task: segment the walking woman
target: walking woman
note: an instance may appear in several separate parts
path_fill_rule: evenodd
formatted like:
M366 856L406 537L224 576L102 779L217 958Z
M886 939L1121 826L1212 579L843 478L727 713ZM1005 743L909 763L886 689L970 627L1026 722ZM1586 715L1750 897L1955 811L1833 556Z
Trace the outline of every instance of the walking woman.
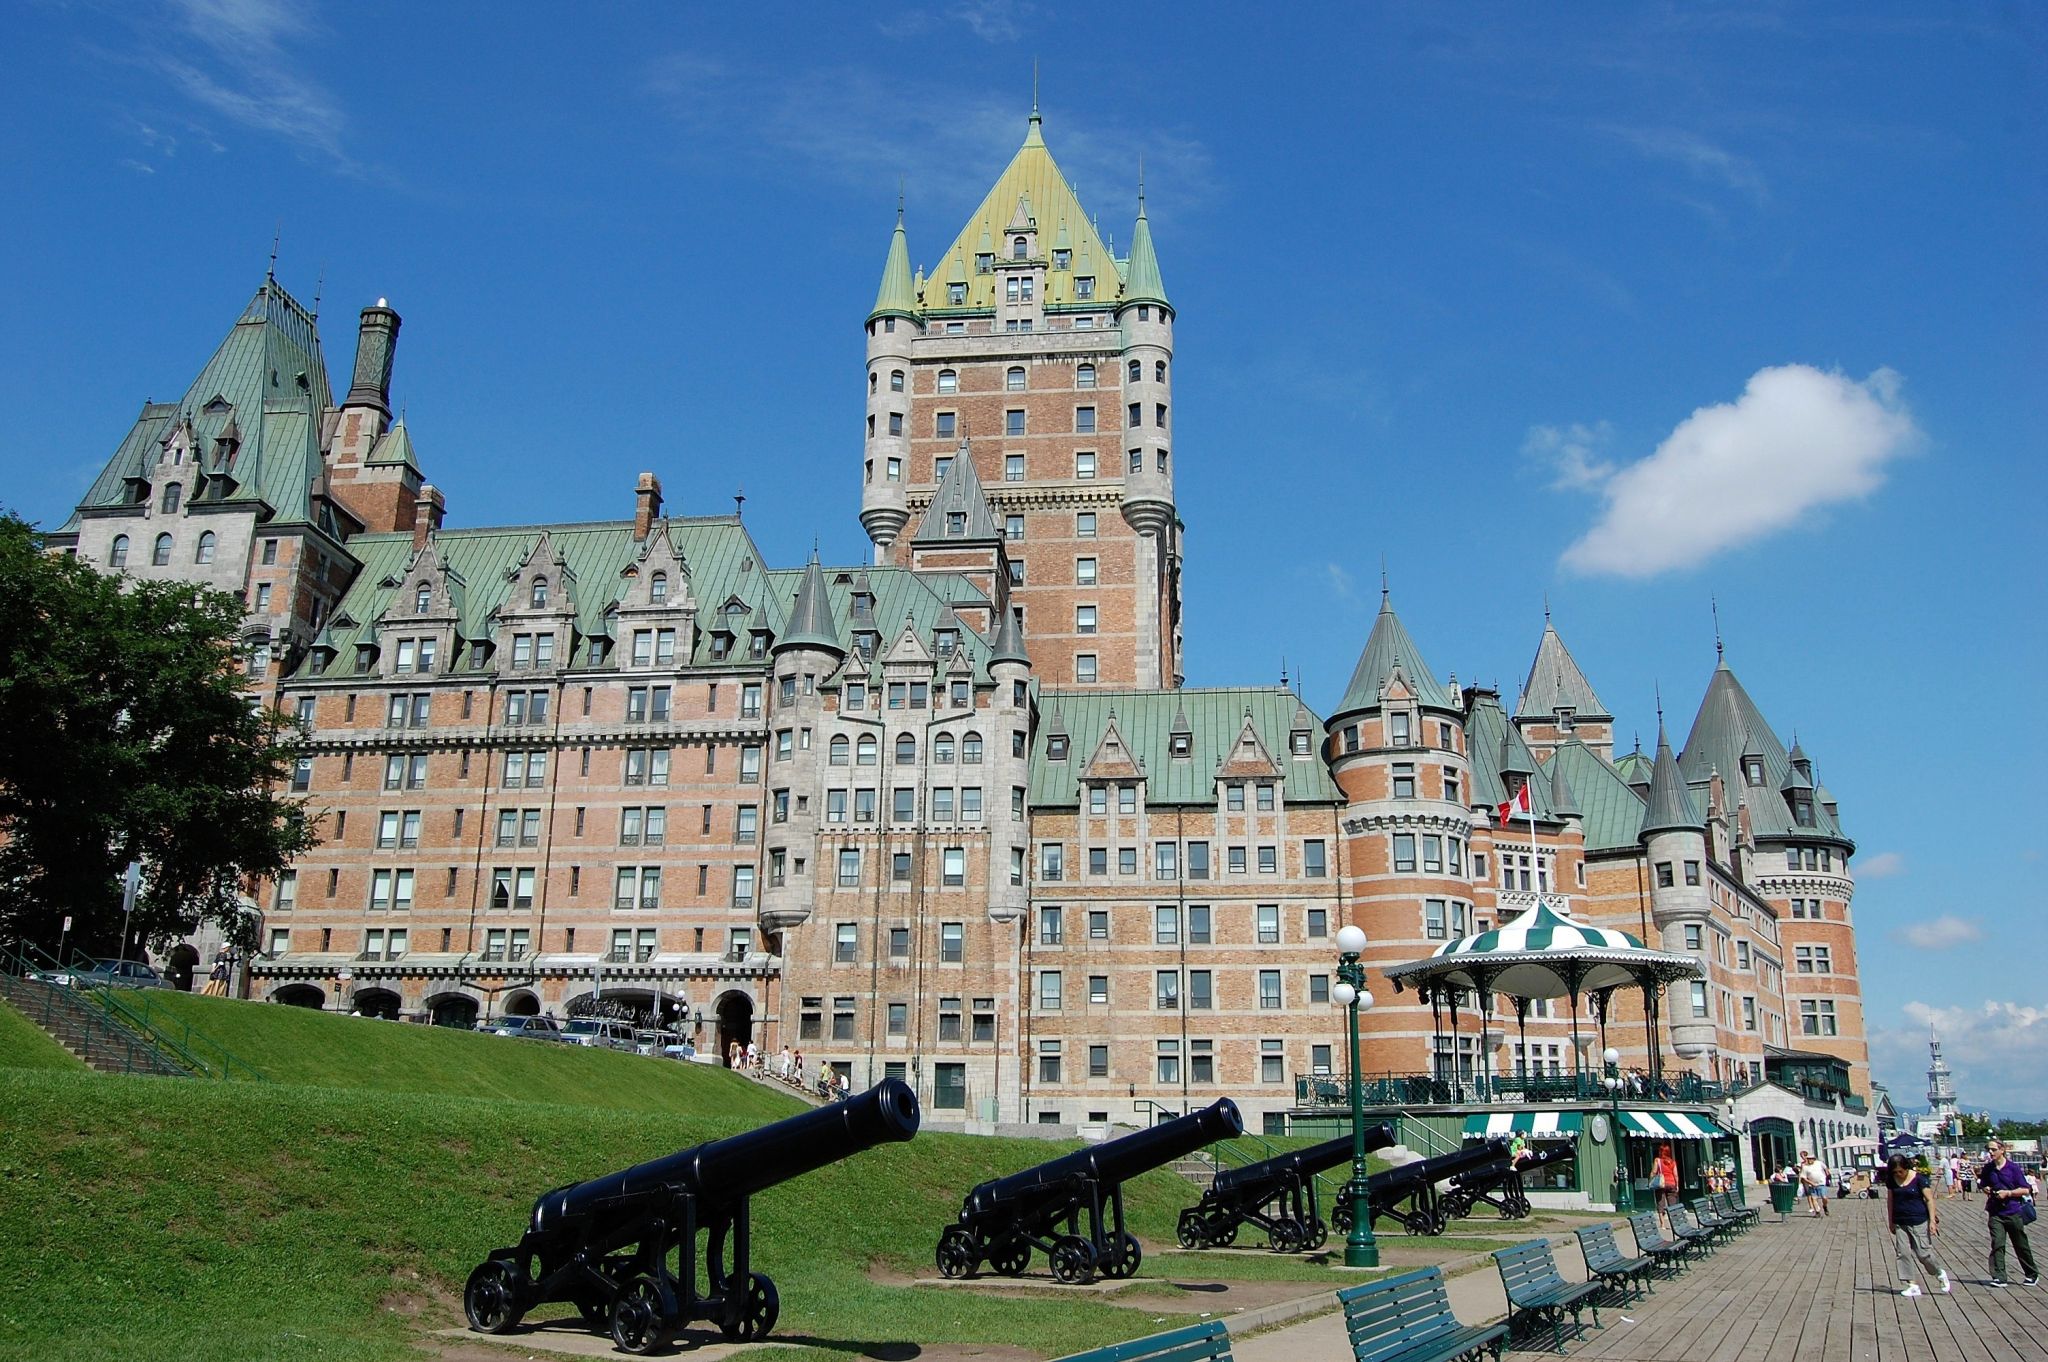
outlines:
M1991 1287L2007 1286L2006 1265L2008 1241L2017 1254L2025 1286L2039 1285L2039 1277L2026 1226L2036 1218L2032 1186L2019 1166L2009 1160L2004 1142L1995 1138L1988 1143L1990 1161L1982 1168L1978 1181L1985 1192L1991 1247L1990 1259Z
M1932 1239L1938 1235L1938 1214L1931 1196L1929 1179L1919 1173L1912 1159L1902 1153L1891 1156L1885 1181L1888 1192L1888 1223L1892 1232L1900 1279L1905 1283L1899 1294L1911 1298L1925 1294L1913 1277L1914 1260L1943 1295L1952 1292L1949 1274L1939 1266L1932 1253Z
M1671 1146L1668 1142L1659 1145L1653 1166L1652 1184L1659 1213L1668 1217L1669 1208L1677 1199L1679 1175L1678 1165Z

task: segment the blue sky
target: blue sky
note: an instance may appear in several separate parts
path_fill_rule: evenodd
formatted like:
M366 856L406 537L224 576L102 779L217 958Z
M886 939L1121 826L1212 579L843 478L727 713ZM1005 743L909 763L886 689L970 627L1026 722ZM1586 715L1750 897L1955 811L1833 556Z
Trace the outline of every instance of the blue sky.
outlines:
M2048 1075L2040 821L2023 793L2045 770L2040 515L2044 499L2043 18L2023 5L1387 6L1112 10L992 3L890 7L316 5L250 0L29 4L11 7L12 76L0 93L1 241L10 269L0 395L12 417L0 502L57 523L146 400L180 392L258 282L281 221L280 279L309 302L322 275L329 365L344 385L356 310L384 295L405 315L394 392L456 525L626 516L639 470L657 469L676 512L722 512L743 482L748 522L771 557L856 559L862 336L902 182L914 260L931 261L1020 141L1037 57L1047 139L1091 210L1127 242L1141 155L1163 275L1179 310L1176 401L1192 684L1275 682L1285 665L1327 709L1368 629L1384 558L1397 606L1436 671L1516 688L1535 649L1544 603L1628 735L1654 741L1658 687L1681 737L1714 664L1714 600L1733 666L1787 740L1796 728L1860 844L1857 911L1878 1076L1919 1105L1928 1022L1941 1024L1966 1104L2048 1112Z

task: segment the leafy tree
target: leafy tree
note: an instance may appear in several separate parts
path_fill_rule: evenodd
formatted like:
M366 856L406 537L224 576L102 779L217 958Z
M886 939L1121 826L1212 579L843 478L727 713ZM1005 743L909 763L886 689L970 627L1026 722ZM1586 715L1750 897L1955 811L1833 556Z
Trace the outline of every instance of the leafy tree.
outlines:
M1963 1138L1968 1141L1981 1142L1990 1136L1993 1124L1987 1114L1960 1114L1960 1122Z
M137 938L163 940L211 921L240 946L253 946L254 923L240 910L239 889L252 880L276 875L317 839L302 802L280 795L298 736L297 726L251 696L236 653L243 608L235 596L178 582L142 582L106 575L71 558L47 553L35 528L11 513L0 513L0 937L56 945L63 915L74 916L72 940L87 949L105 949L121 937L122 870L133 859L145 868L132 922Z

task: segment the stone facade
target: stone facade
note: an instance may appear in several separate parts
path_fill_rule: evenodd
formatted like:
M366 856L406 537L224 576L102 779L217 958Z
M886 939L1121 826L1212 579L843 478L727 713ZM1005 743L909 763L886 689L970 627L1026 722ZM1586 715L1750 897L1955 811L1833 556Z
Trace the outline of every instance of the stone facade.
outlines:
M630 1011L725 1052L735 1041L795 1050L864 1084L894 1073L914 1083L939 1123L1105 1125L1231 1094L1255 1122L1277 1121L1347 1068L1340 1013L1328 1003L1341 924L1364 927L1377 1004L1367 1013L1364 1067L1375 1074L1571 1073L1576 1034L1647 1067L1652 1029L1640 995L1512 1005L1396 992L1377 973L1546 902L1702 962L1706 978L1657 997L1656 1052L1702 1077L1753 1088L1805 1052L1800 1103L1841 1102L1829 1074L1867 1094L1847 836L1799 744L1786 751L1724 664L1683 746L1614 756L1612 717L1547 621L1519 704L1439 678L1386 599L1346 692L1326 719L1284 687L1180 689L1179 554L1171 453L1172 323L1142 210L1127 257L1114 256L1058 177L1034 120L1018 158L930 275L912 270L900 221L868 328L862 516L874 562L771 567L737 517L668 514L658 478L643 473L611 522L452 529L388 401L398 316L381 302L363 311L354 385L333 403L312 319L270 279L182 402L150 406L55 543L113 570L209 582L249 601L252 681L308 730L293 786L322 814L323 844L251 901L263 919L259 996L463 1024L516 1011Z

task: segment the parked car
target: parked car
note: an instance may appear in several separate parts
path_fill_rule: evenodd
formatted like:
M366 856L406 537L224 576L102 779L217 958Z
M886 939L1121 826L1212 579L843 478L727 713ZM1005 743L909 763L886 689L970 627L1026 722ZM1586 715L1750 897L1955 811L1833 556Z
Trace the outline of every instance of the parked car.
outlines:
M501 1018L487 1029L490 1035L521 1037L553 1041L564 1039L561 1027L552 1017L542 1014L530 1016L510 1016Z
M608 1048L631 1051L634 1047L633 1029L624 1022L597 1018L579 1018L568 1021L559 1038L568 1043L593 1048Z
M695 1045L687 1039L669 1031L657 1030L640 1030L635 1033L635 1052L642 1055L675 1059L689 1059L695 1056Z
M67 987L90 987L103 986L145 988L166 988L170 985L156 969L142 961L98 960L86 966L62 968L35 972L31 977Z

